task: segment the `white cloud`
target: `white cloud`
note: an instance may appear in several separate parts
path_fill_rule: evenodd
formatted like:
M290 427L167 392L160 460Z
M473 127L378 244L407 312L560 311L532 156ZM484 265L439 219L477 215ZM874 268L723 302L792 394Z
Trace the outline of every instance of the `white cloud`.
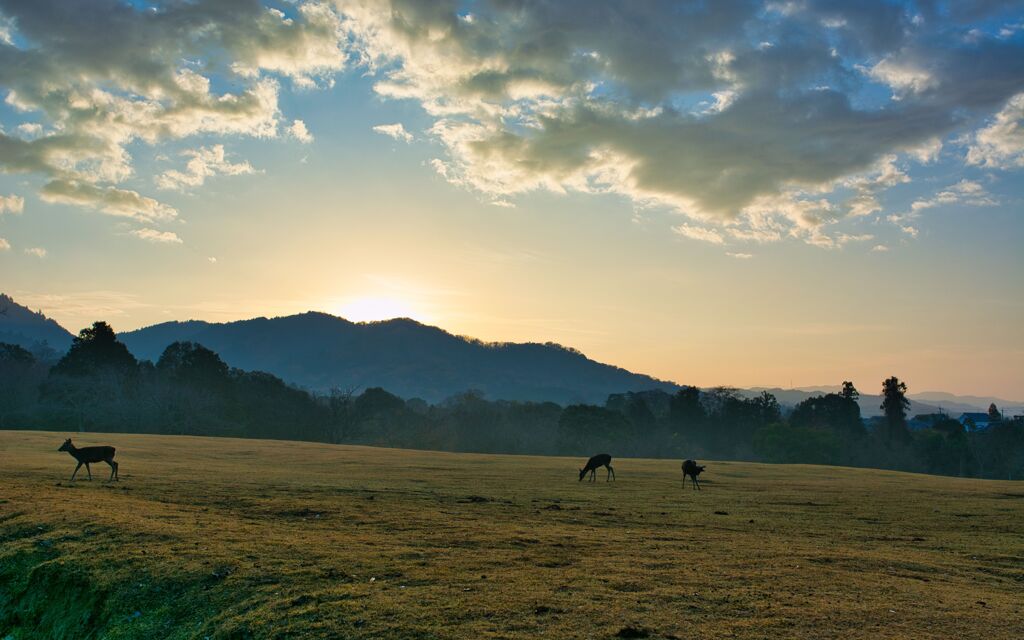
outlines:
M403 142L410 142L413 140L413 136L405 130L404 126L400 123L396 123L392 124L378 125L373 127L373 131L377 132Z
M167 231L161 231L149 228L143 228L130 231L131 234L143 240L154 243L169 244L181 244L182 240L175 233Z
M939 79L918 61L895 58L885 58L868 70L868 75L873 79L889 86L898 100L908 93L920 93L935 88L939 85Z
M753 254L747 253L731 252L727 252L726 256L727 255L734 258L744 260L750 259L754 257Z
M174 208L142 195L134 191L96 185L89 182L57 179L49 182L40 191L40 198L47 203L67 204L90 207L111 215L146 220L169 220L177 217L177 212Z
M33 256L41 259L46 257L48 253L46 249L39 247L34 247L30 248L26 248L24 251L25 254Z
M119 186L134 175L133 159L126 149L137 140L153 145L198 135L273 138L288 134L306 142L311 138L300 120L288 125L278 105L282 77L296 87L329 86L348 56L342 18L329 3L300 0L283 10L245 1L226 11L220 0L199 0L151 7L111 3L69 3L53 0L5 5L0 32L0 90L12 109L33 114L38 121L18 126L19 139L0 133L0 172L38 173L49 181L40 196L49 201L97 209L112 214L154 218L177 214L171 207ZM188 171L162 176L161 181L178 189L202 181L204 174Z
M885 252L889 251L889 247L885 245L880 244L876 244L878 245L873 246L871 250L873 252Z
M15 128L22 136L33 137L40 135L43 130L42 125L35 123L22 123Z
M998 169L1017 168L1024 167L1024 92L1013 97L995 117L989 125L975 132L967 154L967 163Z
M235 176L255 173L253 167L247 162L232 163L228 160L223 145L218 144L210 147L202 147L198 149L185 151L182 155L190 158L186 165L185 171L169 170L156 177L156 183L159 188L165 190L181 190L191 187L198 187L203 185L208 177L220 175Z
M689 238L706 242L713 244L724 244L725 240L721 233L718 230L690 225L686 223L673 227L674 232Z
M0 195L0 214L8 213L21 214L24 208L24 198L16 195L12 195L4 196Z
M0 236L0 251L6 251L10 250L11 246L9 242L4 238Z
M455 6L422 0L381 3L339 0L347 25L366 71L376 75L375 92L387 99L416 100L435 123L426 132L444 146L446 154L430 163L451 184L500 200L529 191L612 193L626 196L639 206L664 206L699 220L722 223L742 234L823 240L808 230L851 216L867 216L883 211L878 193L911 180L897 159L901 154L922 163L933 162L958 123L990 112L1024 88L1024 78L1008 60L1024 55L1020 43L982 39L965 49L941 20L922 20L899 4L778 2L767 20L758 4L704 3L680 13L673 2L626 3L613 11L593 10L592 5L573 2L475 5L472 20L459 19ZM898 99L879 104L858 95L866 78L886 83ZM840 206L831 196L837 188L853 188L856 193ZM773 217L781 222L775 227L753 226ZM850 76L852 67L862 69L863 77ZM855 186L848 181L872 173Z
M923 210L943 205L959 204L973 206L991 206L997 204L996 200L991 197L979 182L964 179L959 182L940 191L931 197L915 200L911 205L911 215L917 215Z
M304 144L312 143L314 141L314 137L309 132L303 120L295 119L288 129L288 132L291 137Z

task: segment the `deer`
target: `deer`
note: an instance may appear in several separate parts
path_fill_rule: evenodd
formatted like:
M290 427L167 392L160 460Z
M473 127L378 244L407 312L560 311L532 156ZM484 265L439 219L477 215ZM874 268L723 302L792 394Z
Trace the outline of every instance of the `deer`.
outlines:
M82 464L86 466L90 481L92 480L90 463L106 462L111 468L111 474L108 481L118 481L118 463L114 461L115 448L111 446L94 446L78 448L74 446L69 437L58 450L67 452L79 462L69 480L73 481Z
M581 481L586 474L590 471L590 481L594 483L596 476L596 471L599 467L603 466L607 468L606 482L615 478L614 470L610 464L612 457L608 454L599 454L590 458L587 462L584 468L579 470L579 481Z
M685 487L685 480L687 476L690 476L692 480L694 490L700 490L698 479L699 474L705 470L705 465L698 465L696 461L691 459L687 459L682 464L682 486Z

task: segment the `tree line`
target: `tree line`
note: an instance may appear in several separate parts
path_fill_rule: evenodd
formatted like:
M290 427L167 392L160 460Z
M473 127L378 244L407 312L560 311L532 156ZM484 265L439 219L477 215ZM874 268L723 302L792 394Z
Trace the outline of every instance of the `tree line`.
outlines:
M856 387L847 381L840 391L806 399L787 412L768 391L750 399L727 387L704 390L686 385L674 393L658 390L610 395L604 405L487 400L482 393L470 390L433 405L417 398L403 399L383 389L341 390L318 394L291 386L272 374L230 368L215 352L193 342L175 342L166 348L156 363L136 360L107 323L98 322L80 332L68 352L57 360L50 351L0 343L0 428L149 433L284 439L471 452L588 455L603 450L618 456L710 458L875 467L961 476L1016 479L1024 474L1024 425L1015 420L996 420L985 430L970 430L946 415L926 416L929 428L908 429L906 385L895 377L882 381L883 415L868 429L861 417Z

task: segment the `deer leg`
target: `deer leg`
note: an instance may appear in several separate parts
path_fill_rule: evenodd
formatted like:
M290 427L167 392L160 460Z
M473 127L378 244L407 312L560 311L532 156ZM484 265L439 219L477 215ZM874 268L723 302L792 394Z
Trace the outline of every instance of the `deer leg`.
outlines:
M91 482L92 478L91 473L90 463L86 462L85 465L87 469L88 474L88 478Z
M74 481L76 474L83 464L82 462L79 462L70 479L70 481Z
M117 463L112 460L105 461L110 465L111 469L111 473L109 479L108 477L108 482L117 480L117 467L118 467Z
M609 465L606 465L608 472L606 476L606 482L608 482L610 478L614 478L614 472L613 468Z

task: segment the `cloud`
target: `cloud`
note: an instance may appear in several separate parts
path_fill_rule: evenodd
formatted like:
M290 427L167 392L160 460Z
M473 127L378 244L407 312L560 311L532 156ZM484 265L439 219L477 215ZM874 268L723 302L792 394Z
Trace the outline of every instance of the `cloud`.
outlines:
M1013 97L988 126L980 129L975 133L967 154L967 163L995 169L1003 169L1024 167L1024 92Z
M39 247L34 247L30 248L26 248L24 251L25 254L33 256L41 259L46 257L48 253L46 249Z
M177 217L177 210L148 197L143 196L134 191L96 185L88 182L56 179L44 185L40 191L40 197L44 202L75 205L93 208L113 216L127 217L142 220L169 220Z
M911 215L915 216L924 210L942 205L948 205L957 204L973 206L991 206L997 203L987 192L981 184L975 181L964 179L959 182L940 191L931 197L915 200L911 205Z
M291 137L304 144L307 144L313 142L314 138L309 132L304 122L304 121L296 119L288 129L288 132Z
M879 244L872 247L871 252L875 252L877 253L884 252L888 252L889 250L888 246L880 244Z
M405 130L404 126L400 123L378 125L373 127L373 131L377 132L390 137L396 140L409 143L413 140L413 136Z
M721 233L717 230L685 224L685 223L672 228L676 233L689 238L719 245L724 244L725 240Z
M6 251L10 250L11 246L9 242L4 238L0 236L0 251Z
M934 161L946 137L999 109L1024 87L1024 42L983 35L970 44L962 41L943 15L925 20L901 4L814 2L760 4L727 1L681 6L669 1L595 6L591 2L478 3L469 20L458 3L418 0L338 1L363 67L376 76L375 91L385 99L416 100L435 122L426 130L446 151L431 164L448 182L498 201L535 191L620 194L640 205L666 207L699 222L716 221L743 232L824 242L808 229L881 212L879 193L911 179L897 160L905 156L922 163ZM872 86L880 82L892 89L893 99L877 99ZM875 180L851 186L849 180L873 171ZM965 20L981 20L981 13L956 13ZM763 233L765 219L777 219L771 233Z
M156 183L159 188L165 190L182 190L192 187L202 186L207 178L219 175L237 176L255 173L253 167L247 162L233 163L227 160L223 145L218 144L210 147L202 147L198 149L185 151L182 155L191 159L187 162L185 171L171 170L165 172L156 177Z
M217 0L148 4L113 2L70 3L53 0L22 2L0 0L0 90L11 110L32 114L38 122L17 127L17 137L0 132L0 172L38 173L49 180L42 193L51 201L92 208L119 215L165 216L174 209L120 186L135 173L129 145L138 142L154 145L195 136L244 136L267 139L287 134L306 141L311 139L300 120L287 125L278 103L283 80L300 89L331 85L333 75L344 68L348 57L341 15L327 3L306 1L268 7L254 0L227 3ZM178 189L200 179L203 174L189 171L162 177Z
M167 231L160 231L149 228L130 230L131 234L143 240L154 243L167 244L181 244L182 240L175 233Z
M731 252L727 252L726 255L737 259L745 260L753 258L753 254L747 253Z
M16 195L12 195L4 196L0 195L0 214L7 213L21 214L24 208L24 198Z

